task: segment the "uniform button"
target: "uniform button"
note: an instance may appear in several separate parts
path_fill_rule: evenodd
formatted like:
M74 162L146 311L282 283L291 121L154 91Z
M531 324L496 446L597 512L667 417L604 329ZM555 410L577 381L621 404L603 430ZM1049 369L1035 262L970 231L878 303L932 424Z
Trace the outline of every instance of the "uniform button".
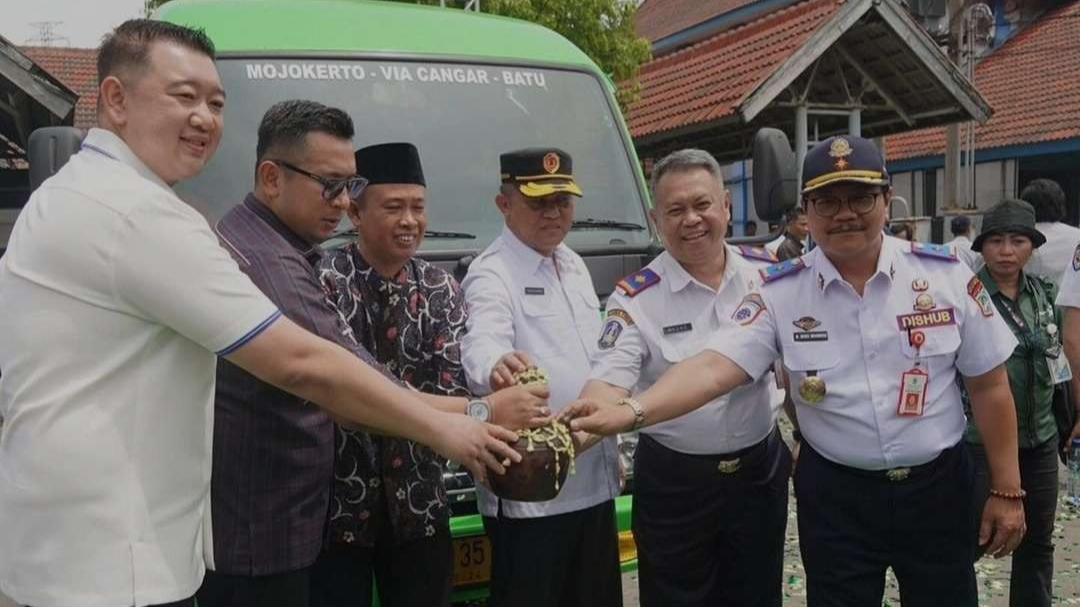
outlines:
M876 357L876 352L870 352L868 356L869 361L870 360L874 360Z

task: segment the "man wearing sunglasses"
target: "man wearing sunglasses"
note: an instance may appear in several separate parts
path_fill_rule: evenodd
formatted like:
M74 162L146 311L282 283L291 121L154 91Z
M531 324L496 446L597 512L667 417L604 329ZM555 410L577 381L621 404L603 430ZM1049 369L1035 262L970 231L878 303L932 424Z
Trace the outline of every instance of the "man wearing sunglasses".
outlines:
M211 498L215 565L197 594L200 607L261 606L306 607L309 603L309 572L322 547L333 476L335 430L331 416L309 402L262 381L227 360L218 361ZM401 386L356 340L328 300L314 270L323 254L319 244L332 235L352 197L360 196L367 182L357 175L352 145L353 123L343 111L310 101L293 100L275 104L265 114L259 126L254 190L214 227L221 242L252 281L291 320L314 333L340 345ZM421 401L464 418L467 399L416 394ZM494 400L510 398L541 406L542 400L520 388L489 397Z
M978 600L973 566L976 535L970 512L974 467L961 441L966 424L957 378L968 388L974 420L986 447L992 489L978 531L978 542L999 558L1015 549L1024 533L1023 494L1019 476L1015 411L1004 365L1018 343L995 310L984 286L948 247L906 242L883 235L890 190L882 157L871 141L838 135L809 150L803 168L803 202L817 250L762 270L762 288L746 296L730 316L737 329L715 337L706 350L667 371L652 387L617 407L579 400L568 412L575 430L607 434L650 425L684 414L768 371L781 358L801 429L801 450L794 475L801 549L808 580L808 606L851 607L881 604L886 568L894 569L905 607L976 606Z

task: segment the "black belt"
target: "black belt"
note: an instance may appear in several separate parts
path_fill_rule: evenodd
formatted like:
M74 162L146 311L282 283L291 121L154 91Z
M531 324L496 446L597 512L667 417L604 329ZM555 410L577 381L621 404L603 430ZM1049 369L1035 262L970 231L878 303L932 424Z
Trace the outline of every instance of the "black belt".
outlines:
M939 455L927 462L917 465L878 470L868 470L849 466L835 462L823 456L804 440L800 449L806 449L825 463L847 473L857 476L892 482L900 482L917 479L932 473L953 451L959 448L963 448L963 442L942 451Z
M778 428L774 426L773 430L762 440L748 447L728 453L718 454L690 454L677 451L665 446L659 441L643 433L640 440L648 440L655 446L677 454L681 457L715 464L717 470L724 474L731 474L737 472L745 462L745 458L766 449L771 439L779 434Z

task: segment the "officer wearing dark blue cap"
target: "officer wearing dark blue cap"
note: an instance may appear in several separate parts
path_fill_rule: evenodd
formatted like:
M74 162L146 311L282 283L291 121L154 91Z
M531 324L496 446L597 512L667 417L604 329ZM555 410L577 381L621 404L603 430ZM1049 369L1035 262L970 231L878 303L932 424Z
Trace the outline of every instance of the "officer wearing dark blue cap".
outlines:
M995 310L985 287L947 247L902 241L883 234L891 191L882 156L872 142L858 137L836 135L809 150L803 168L803 203L817 249L762 270L762 288L746 296L730 317L740 328L713 339L704 352L675 366L635 401L619 408L580 401L570 408L575 429L606 434L649 425L679 416L769 371L778 358L782 361L801 432L801 446L794 477L800 537L810 607L862 607L881 604L887 567L896 572L904 607L977 606L978 598L973 567L976 533L970 516L974 466L961 441L966 423L957 380L961 378L971 395L973 419L987 448L991 487L978 532L978 541L997 557L1014 551L1024 532L1023 497L1017 460L1016 418L1004 365L1017 342Z

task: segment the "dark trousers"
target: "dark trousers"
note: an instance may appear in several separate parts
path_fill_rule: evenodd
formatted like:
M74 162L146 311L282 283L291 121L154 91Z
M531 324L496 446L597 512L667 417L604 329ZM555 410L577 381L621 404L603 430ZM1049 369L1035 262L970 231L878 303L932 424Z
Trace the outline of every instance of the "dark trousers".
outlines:
M310 568L305 568L300 570L273 575L257 576L231 575L207 571L202 586L196 596L198 607L309 607L308 589Z
M388 524L372 547L356 546L335 546L326 550L321 554L312 570L311 581L311 607L370 607L373 603L373 582L378 591L380 606L385 607L448 607L450 603L453 562L451 539L447 529L437 532L435 536L396 544Z
M1022 487L1028 493L1024 500L1026 534L1012 557L1012 569L1010 583L1010 607L1050 607L1053 599L1052 583L1054 564L1054 547L1052 538L1058 495L1058 443L1056 437L1041 446L1019 450L1019 461ZM969 446L976 472L973 510L980 515L989 493L989 475L985 447L973 444Z
M828 461L804 441L794 475L801 554L807 574L808 607L864 607L882 604L886 568L892 567L900 586L900 596L903 607L976 607L978 598L973 563L975 549L972 501L974 470L968 451L962 443L948 449L930 463L914 468L905 480L889 480L884 473L857 470Z
M721 456L682 454L642 434L635 454L633 528L638 551L640 600L641 607L780 607L782 599L783 562L791 455L776 429L764 441L740 453ZM738 469L728 463L738 457Z
M622 592L614 502L610 500L591 508L553 516L526 519L484 517L484 526L492 544L492 570L490 607L622 607Z

